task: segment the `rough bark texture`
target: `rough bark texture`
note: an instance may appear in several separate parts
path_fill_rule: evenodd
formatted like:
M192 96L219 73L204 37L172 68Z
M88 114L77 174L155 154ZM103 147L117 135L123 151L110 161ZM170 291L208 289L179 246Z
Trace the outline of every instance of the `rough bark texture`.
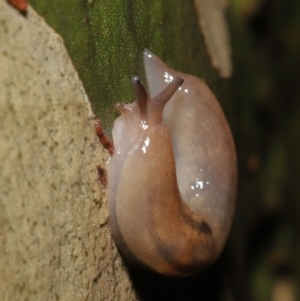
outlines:
M62 39L30 8L26 18L2 0L0 2L0 167L0 300L136 300L129 279L111 239L107 226L108 214L105 190L99 188L97 165L104 166L108 156L99 145L93 126L92 113L88 99L65 49Z

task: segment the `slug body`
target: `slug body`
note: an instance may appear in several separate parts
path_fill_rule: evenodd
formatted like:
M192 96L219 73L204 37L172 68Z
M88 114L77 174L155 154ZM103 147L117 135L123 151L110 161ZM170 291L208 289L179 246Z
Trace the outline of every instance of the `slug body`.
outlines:
M108 165L108 190L111 233L118 247L126 257L147 266L160 273L168 275L181 276L192 274L202 270L214 261L222 251L230 230L234 212L236 193L237 173L235 147L229 127L221 108L214 95L203 81L195 77L175 71L166 66L161 60L149 51L144 51L144 62L150 97L138 78L133 78L132 82L138 99L131 104L117 104L117 109L121 110L121 116L116 119L112 133L115 147L115 151Z

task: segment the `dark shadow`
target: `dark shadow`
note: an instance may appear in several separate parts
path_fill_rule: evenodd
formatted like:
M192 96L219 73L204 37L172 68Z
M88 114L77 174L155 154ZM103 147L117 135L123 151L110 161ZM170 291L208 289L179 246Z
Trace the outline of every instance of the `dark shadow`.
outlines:
M222 295L224 291L224 285L228 285L228 283L224 283L225 274L227 274L226 270L225 257L224 253L219 260L205 271L199 274L193 276L181 278L174 278L160 275L147 269L140 269L127 267L135 290L141 301L194 301L199 300L204 301L211 300L215 301L222 300Z

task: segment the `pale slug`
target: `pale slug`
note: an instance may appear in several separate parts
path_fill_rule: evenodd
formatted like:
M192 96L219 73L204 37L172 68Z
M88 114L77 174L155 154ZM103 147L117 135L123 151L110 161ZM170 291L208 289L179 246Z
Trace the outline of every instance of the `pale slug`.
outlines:
M161 60L149 51L145 49L144 54L145 69L150 98L137 76L131 80L138 100L130 104L117 104L117 108L122 114L115 121L112 133L114 142L114 153L108 165L108 190L111 232L115 242L125 257L140 263L162 274L178 276L188 275L202 270L210 264L218 257L224 246L231 226L234 212L236 194L237 174L236 157L234 143L228 124L220 106L212 92L204 82L196 77L175 71L166 66Z

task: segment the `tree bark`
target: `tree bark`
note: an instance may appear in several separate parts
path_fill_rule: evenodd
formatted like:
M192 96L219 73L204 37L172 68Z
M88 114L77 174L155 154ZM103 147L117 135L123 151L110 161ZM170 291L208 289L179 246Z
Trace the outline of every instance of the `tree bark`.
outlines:
M81 82L69 58L61 38L37 15L33 9L29 8L26 18L4 1L0 2L0 167L0 300L135 300L135 294L121 260L112 242L107 226L108 215L106 194L97 180L97 164L105 168L108 155L101 147L95 134L92 117L93 113Z

